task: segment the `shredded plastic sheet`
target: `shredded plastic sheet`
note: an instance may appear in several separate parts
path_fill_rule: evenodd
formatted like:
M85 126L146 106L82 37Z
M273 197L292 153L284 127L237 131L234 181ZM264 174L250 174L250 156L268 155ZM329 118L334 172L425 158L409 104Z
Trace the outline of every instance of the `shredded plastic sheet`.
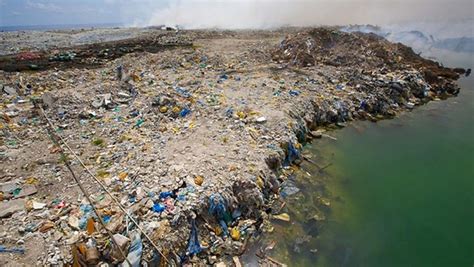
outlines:
M0 245L0 253L10 253L23 254L25 253L25 249L23 248L19 248L15 247L11 248L8 248L2 245Z
M196 223L194 219L193 219L191 223L191 231L188 243L188 251L189 255L194 255L199 253L203 250L202 249L199 242L198 235L198 231Z
M288 166L292 164L295 160L300 158L300 153L294 146L292 142L288 142L288 151L286 157L285 156L284 166Z
M140 267L141 265L141 258L143 250L143 245L141 237L139 232L136 231L131 234L131 239L132 239L127 258L131 265L132 266L129 265L127 261L125 261L119 266L123 267Z
M219 194L218 193L211 195L209 199L209 214L215 216L219 223L224 233L227 237L228 233L227 225L225 221L225 219L227 211L227 203L223 197Z

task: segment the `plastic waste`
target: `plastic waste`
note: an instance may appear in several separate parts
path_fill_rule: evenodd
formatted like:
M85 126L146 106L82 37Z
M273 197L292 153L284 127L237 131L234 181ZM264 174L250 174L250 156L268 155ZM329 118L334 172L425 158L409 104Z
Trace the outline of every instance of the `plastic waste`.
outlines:
M86 260L89 265L96 265L99 261L99 256L100 258L99 252L97 248L97 244L95 240L91 238L88 241L86 244Z
M25 249L23 248L16 247L10 248L5 247L7 246L0 245L0 253L8 253L23 254L25 253Z
M290 96L297 96L301 94L301 91L297 90L290 90L289 93Z
M180 115L181 117L185 117L187 115L191 113L191 110L185 107L186 108L184 108L180 111Z
M153 211L156 212L162 212L166 209L165 205L164 205L160 203L155 203L152 208Z
M192 97L191 96L191 95L188 90L182 87L176 87L175 90L177 93L186 98Z
M103 215L102 217L102 221L103 220L105 224L109 223L112 217L109 215Z
M174 203L172 198L166 198L168 199L164 200L164 204L165 206L167 211L169 212L173 212L175 209Z
M236 210L235 208L232 212L232 217L234 220L240 217L241 217L242 213L242 212L238 207Z
M227 215L227 203L223 197L219 194L218 193L211 195L209 199L209 214L215 216L219 223L223 231L223 232L226 236L229 234L227 229L227 225L225 221L225 219Z
M284 161L284 166L288 166L290 165L296 160L300 158L300 153L294 146L292 142L288 142L288 149L287 154Z
M140 266L141 258L143 250L143 245L142 240L140 236L140 232L135 231L131 233L131 239L132 239L127 258L128 262L126 261L125 261L119 266L124 267L138 267ZM127 263L130 262L131 266Z
M234 111L230 106L226 111L225 113L226 117L231 118L233 115Z
M128 246L130 242L130 239L120 234L114 234L111 241L110 244L111 246L108 252L107 256L111 258L112 259L114 263L122 262L126 259L125 258L126 255L122 255L120 251L126 251L128 250Z
M295 186L293 182L289 180L287 180L281 184L281 188L280 195L284 198L295 194L299 192L300 190L299 188Z
M86 228L88 235L92 235L96 230L95 229L95 225L94 225L95 223L93 218L91 216L87 221Z
M199 175L195 177L194 180L195 184L199 186L201 186L203 184L204 180L205 179L201 176Z
M139 128L145 121L143 118L141 118L136 122L135 127Z
M237 227L233 227L231 230L230 234L233 240L238 241L240 239L241 235L239 229Z
M188 247L187 249L190 256L195 255L201 252L203 250L202 249L199 242L198 235L198 231L196 223L197 222L193 219L191 223L191 231L190 236L188 242Z
M123 67L124 66L120 65L116 68L117 76L117 78L119 81L122 80L123 74Z
M290 221L290 215L286 213L280 213L282 214L274 215L273 218L276 219L283 221L288 222Z
M162 199L169 198L167 197L172 197L173 195L174 194L170 191L165 191L167 192L162 192L159 194L159 198Z
M80 210L83 214L80 219L79 222L79 228L83 230L86 228L86 225L89 218L93 216L92 207L91 205L87 204L83 204L80 206Z

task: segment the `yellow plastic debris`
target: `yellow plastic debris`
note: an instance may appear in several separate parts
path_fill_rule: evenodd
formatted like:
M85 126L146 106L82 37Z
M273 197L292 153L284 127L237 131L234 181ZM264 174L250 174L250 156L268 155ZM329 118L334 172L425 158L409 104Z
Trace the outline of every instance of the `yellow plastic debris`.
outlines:
M118 176L118 178L122 181L124 181L128 175L126 172L121 172Z
M222 230L220 226L216 226L214 229L214 233L218 236L220 236L222 234Z
M238 113L237 111L237 116L241 119L243 119L247 116L246 115L243 111L239 111Z
M39 182L37 178L33 177L29 177L25 182L27 184L38 184L38 182Z
M263 179L259 176L260 177L257 177L256 183L259 188L262 189L264 188L264 183Z
M241 235L239 229L237 227L233 227L230 232L230 234L232 238L232 239L236 241L240 239Z
M172 112L175 113L179 113L181 110L181 108L177 106L175 106L172 108Z
M195 184L201 186L203 183L204 182L204 178L201 176L199 175L195 177L194 180Z

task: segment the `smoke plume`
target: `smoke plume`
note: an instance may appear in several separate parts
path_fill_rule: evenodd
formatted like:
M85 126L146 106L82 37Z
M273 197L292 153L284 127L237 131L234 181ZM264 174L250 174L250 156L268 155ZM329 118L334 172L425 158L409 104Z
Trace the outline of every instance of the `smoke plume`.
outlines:
M243 29L270 28L286 26L344 25L349 24L370 24L385 25L399 23L410 23L424 21L432 22L472 18L474 11L474 1L468 0L312 0L230 0L175 0L168 3L167 7L155 10L151 18L144 22L148 25L178 25L187 29L208 28Z

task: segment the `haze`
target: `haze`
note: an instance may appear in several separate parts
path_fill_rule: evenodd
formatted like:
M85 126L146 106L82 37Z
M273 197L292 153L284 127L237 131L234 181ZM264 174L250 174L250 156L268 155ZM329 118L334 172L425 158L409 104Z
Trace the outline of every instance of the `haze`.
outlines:
M246 28L268 28L282 26L308 26L326 24L376 24L381 25L397 23L432 22L472 19L474 11L473 1L465 0L397 0L393 1L371 0L316 0L312 1L294 0L282 0L278 1L264 0L173 0L72 0L68 1L58 0L0 0L0 26L19 25L75 24L118 23L130 26L171 25L180 25L186 28L227 28L231 29ZM472 34L473 30L471 25L466 31Z

